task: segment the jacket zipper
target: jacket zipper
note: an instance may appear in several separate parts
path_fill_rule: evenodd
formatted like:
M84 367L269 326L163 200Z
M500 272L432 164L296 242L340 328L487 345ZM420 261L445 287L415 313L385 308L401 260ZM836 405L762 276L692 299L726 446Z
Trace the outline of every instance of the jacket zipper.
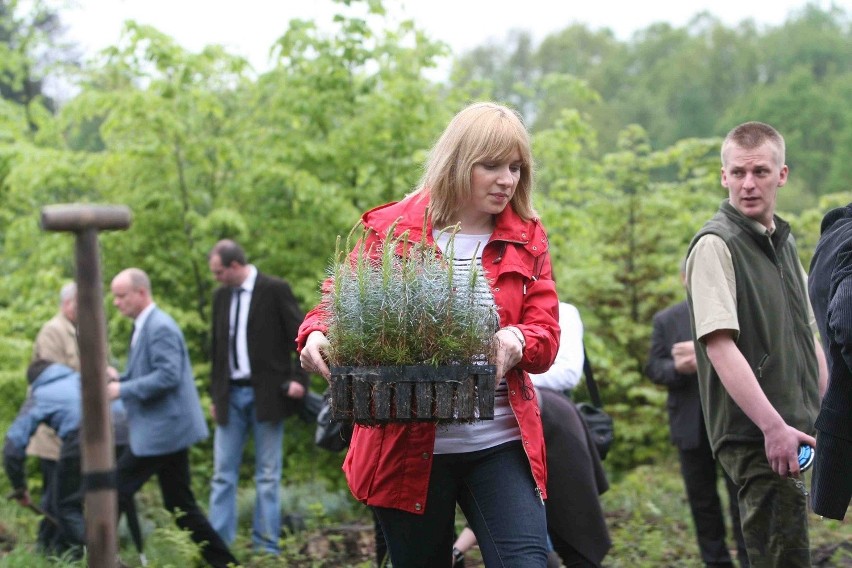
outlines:
M763 370L763 367L766 362L768 358L768 354L764 354L759 363L757 367L757 376L760 380L763 376L762 374Z
M795 316L795 311L792 305L791 298L791 291L787 288L794 283L788 283L783 271L783 263L779 257L777 252L772 242L771 236L767 234L766 237L769 242L769 247L772 252L772 257L773 263L776 267L781 281L783 293L785 297L785 304L791 321L795 328L797 320ZM803 394L806 392L804 381L805 373L800 372L800 387ZM799 335L794 328L794 333L798 343L802 344L799 339ZM806 344L801 347L806 350L810 347ZM761 362L761 366L767 356L767 354Z

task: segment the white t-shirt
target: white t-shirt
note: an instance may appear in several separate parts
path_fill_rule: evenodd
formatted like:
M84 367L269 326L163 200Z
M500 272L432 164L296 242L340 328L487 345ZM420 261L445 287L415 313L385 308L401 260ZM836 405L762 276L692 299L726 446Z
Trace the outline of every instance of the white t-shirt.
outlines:
M497 377L498 385L495 392L494 419L467 423L441 424L437 425L434 454L442 454L470 452L496 446L509 441L521 439L520 428L509 404L507 383L503 377ZM455 282L466 283L470 275L471 266L474 261L484 276L481 259L483 248L490 238L491 234L478 235L456 234L453 241L453 276ZM476 292L480 302L494 304L494 299L487 281L483 278L479 280L482 289ZM445 254L451 235L435 230L433 235L440 250ZM495 333L498 328L495 322Z
M579 312L575 306L564 302L559 302L560 345L554 362L548 371L540 374L530 374L530 379L536 387L553 389L561 391L574 389L582 378L584 361L583 338L584 329Z

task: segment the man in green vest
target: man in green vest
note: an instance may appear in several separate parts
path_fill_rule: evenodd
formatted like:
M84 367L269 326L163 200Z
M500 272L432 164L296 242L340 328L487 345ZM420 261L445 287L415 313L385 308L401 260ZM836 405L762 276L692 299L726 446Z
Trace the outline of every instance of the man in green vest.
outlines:
M807 293L807 280L788 223L774 214L778 189L788 181L784 139L772 126L750 121L734 128L726 137L721 148L721 184L728 189L729 197L691 241L687 263L687 287L696 348L701 402L710 443L715 456L740 489L738 493L744 537L751 567L810 567L806 492L801 481L797 455L800 444L815 446L814 424L827 381L825 357L816 337L817 330Z

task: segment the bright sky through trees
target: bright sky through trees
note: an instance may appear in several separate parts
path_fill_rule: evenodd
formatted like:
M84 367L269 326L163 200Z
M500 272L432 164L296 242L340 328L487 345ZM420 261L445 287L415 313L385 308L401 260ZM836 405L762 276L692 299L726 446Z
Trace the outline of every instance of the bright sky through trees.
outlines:
M694 0L635 2L620 0L600 0L593 2L579 2L575 0L385 0L385 6L394 20L412 19L433 38L447 42L456 54L490 41L501 41L511 29L529 30L537 40L574 23L583 23L594 29L608 27L621 39L628 40L632 33L655 22L668 22L676 26L684 25L699 12L708 11L727 25L734 25L745 19L752 19L760 25L782 24L791 13L804 7L807 0ZM90 53L117 42L124 21L130 19L153 26L174 38L185 48L196 51L211 43L222 44L232 52L247 57L255 68L262 71L266 68L269 47L286 29L291 18L311 19L321 26L329 24L333 14L345 11L346 7L327 0L294 1L240 0L76 0L76 6L62 11L62 19L69 27L69 37L78 42ZM811 2L827 9L832 4L824 0ZM852 0L842 0L834 4L852 6Z

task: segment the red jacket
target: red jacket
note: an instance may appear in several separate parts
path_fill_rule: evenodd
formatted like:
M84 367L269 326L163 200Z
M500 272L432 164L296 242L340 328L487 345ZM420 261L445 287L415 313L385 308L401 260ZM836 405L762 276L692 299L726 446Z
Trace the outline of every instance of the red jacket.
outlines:
M497 218L494 233L483 251L482 264L489 279L502 326L515 325L525 336L526 344L521 362L507 373L510 404L520 426L523 443L538 490L546 498L545 448L539 409L527 372L542 373L551 367L559 346L558 302L549 254L547 237L539 219L524 221L508 206ZM425 510L428 482L431 468L436 428L433 423L392 423L379 427L356 427L343 466L350 489L355 497L368 505L399 509L419 514ZM428 199L413 195L400 202L383 205L365 213L362 218L363 225L373 230L368 238L367 249L385 239L385 232L395 220L400 219L395 229L396 236L408 230L410 241L420 241L423 228L423 218ZM308 313L300 329L297 341L300 350L313 330L327 331L322 321L323 309L321 304ZM431 222L427 227L427 242L433 242Z

